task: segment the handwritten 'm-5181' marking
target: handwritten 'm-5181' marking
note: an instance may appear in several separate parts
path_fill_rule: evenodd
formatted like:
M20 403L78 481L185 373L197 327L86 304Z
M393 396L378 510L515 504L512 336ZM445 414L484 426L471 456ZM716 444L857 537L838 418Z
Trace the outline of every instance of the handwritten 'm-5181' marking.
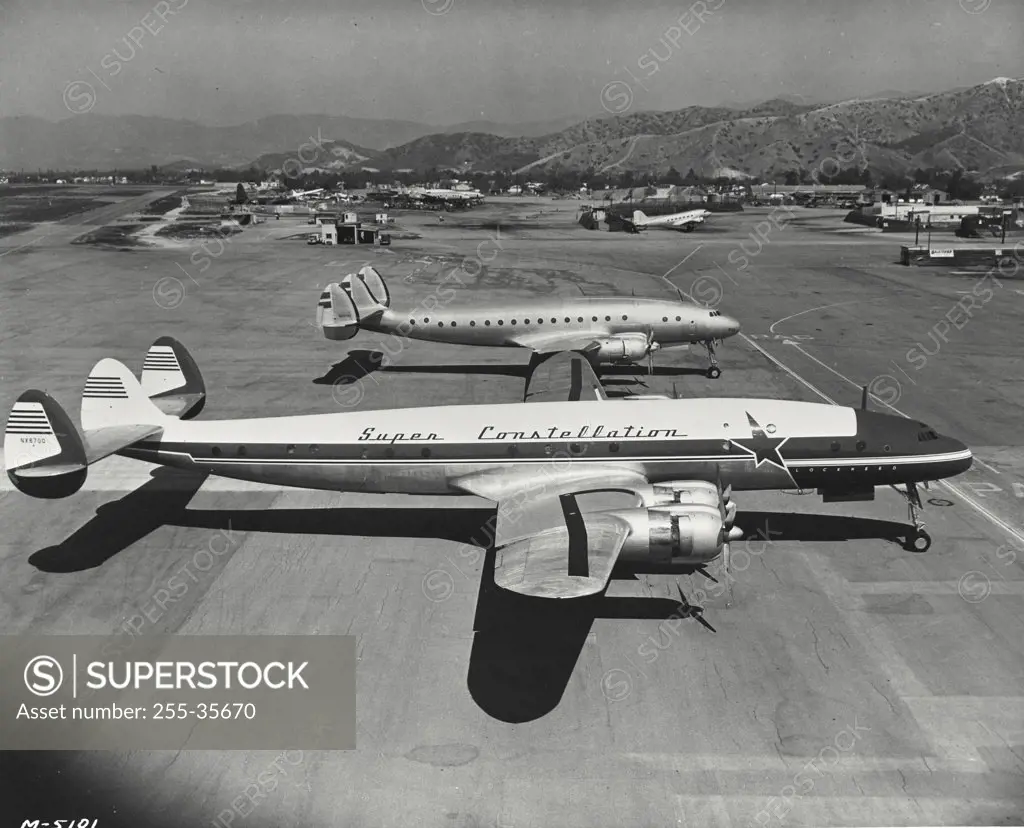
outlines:
M77 819L58 819L50 821L32 820L24 820L21 824L21 828L97 828L98 824L98 819L81 818Z

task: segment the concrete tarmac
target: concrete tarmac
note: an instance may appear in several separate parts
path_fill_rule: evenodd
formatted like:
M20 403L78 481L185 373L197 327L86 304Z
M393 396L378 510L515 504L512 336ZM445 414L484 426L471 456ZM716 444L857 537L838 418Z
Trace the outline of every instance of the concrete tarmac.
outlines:
M441 286L458 288L454 299L584 293L665 296L676 288L739 318L745 331L721 347L722 378L708 381L703 349L659 352L653 373L618 371L609 387L692 396L764 396L858 404L861 384L871 386L873 409L896 409L967 442L979 460L968 474L925 492L925 519L935 543L926 555L903 550L906 505L889 490L870 503L824 504L811 492L740 493L733 579L679 578L679 585L714 632L679 607L675 577L642 574L614 579L605 597L577 603L525 602L492 587L492 558L479 546L494 508L484 500L333 494L210 480L113 457L92 469L84 491L65 501L33 501L5 485L0 494L0 623L6 633L114 633L142 613L145 634L352 634L358 637L358 748L350 752L303 751L270 792L253 787L280 752L1 753L5 811L20 819L45 819L58 801L65 815L97 817L100 825L391 826L502 826L1011 825L1024 823L1024 456L1019 321L1024 305L1022 274L953 274L899 266L899 238L846 231L841 212L761 210L713 216L692 235L657 229L638 236L586 230L575 223L576 201L497 199L466 213L398 215L400 229L419 235L384 248L310 246L284 237L306 229L303 220L272 221L203 248L122 251L71 245L65 231L24 246L15 236L2 240L1 408L27 387L47 388L76 418L82 383L96 360L112 355L137 370L152 339L170 333L189 347L205 375L209 393L204 419L522 399L527 354L513 349L477 349L403 342L365 333L346 343L326 342L312 324L319 289L369 261L387 278L395 307L416 307ZM153 596L219 535L232 543L178 601L157 606ZM384 366L368 372L374 350L389 353Z

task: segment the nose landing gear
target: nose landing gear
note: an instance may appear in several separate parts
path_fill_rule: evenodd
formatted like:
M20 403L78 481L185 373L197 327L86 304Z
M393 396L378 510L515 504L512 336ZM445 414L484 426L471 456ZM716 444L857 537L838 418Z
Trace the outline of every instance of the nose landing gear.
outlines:
M929 533L924 529L925 523L920 519L919 512L923 508L916 483L907 483L904 492L894 485L893 488L907 500L909 519L913 525L913 530L907 534L904 545L907 550L918 553L928 552L932 544L932 539Z
M709 358L711 364L706 372L706 376L710 379L718 379L721 375L721 370L718 363L715 350L714 340L706 340L704 343L707 349Z

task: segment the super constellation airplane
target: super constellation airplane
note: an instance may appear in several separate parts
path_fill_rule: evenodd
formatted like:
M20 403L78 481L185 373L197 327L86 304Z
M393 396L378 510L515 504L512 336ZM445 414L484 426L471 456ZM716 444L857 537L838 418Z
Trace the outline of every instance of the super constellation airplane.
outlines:
M381 275L368 264L355 274L349 274L339 283L330 283L322 292L317 307L317 324L329 340L348 340L361 329L414 339L453 344L525 348L534 352L533 364L545 355L567 351L580 351L595 365L632 365L647 357L653 370L653 353L661 348L701 342L708 351L710 365L706 375L713 380L721 375L714 344L739 332L739 322L721 312L674 300L626 297L586 297L537 300L519 305L508 304L468 307L448 307L435 301L429 311L424 305L408 311L392 310L390 293ZM437 292L440 298L455 294L450 287Z
M704 209L695 209L673 214L653 217L649 217L640 210L635 210L631 221L632 227L636 232L651 227L667 227L685 232L691 232L713 214L709 211Z
M926 425L897 416L814 403L768 399L709 399L608 401L587 361L575 353L559 356L567 382L535 390L527 403L451 406L216 421L192 421L205 400L204 382L187 350L167 336L154 343L145 360L141 385L125 365L109 357L96 364L84 386L80 433L60 405L44 391L30 390L18 397L7 422L4 447L9 478L20 491L37 498L65 498L81 489L90 465L111 454L238 479L305 488L359 492L474 495L497 502L495 581L502 588L532 596L570 598L603 592L617 560L670 572L690 571L723 555L728 569L729 541L740 537L731 490L817 488L827 500L871 500L876 486L904 484L915 526L907 543L924 550L931 544L917 517L917 483L953 476L971 467L972 453L958 440L938 435ZM597 508L588 495L615 496Z

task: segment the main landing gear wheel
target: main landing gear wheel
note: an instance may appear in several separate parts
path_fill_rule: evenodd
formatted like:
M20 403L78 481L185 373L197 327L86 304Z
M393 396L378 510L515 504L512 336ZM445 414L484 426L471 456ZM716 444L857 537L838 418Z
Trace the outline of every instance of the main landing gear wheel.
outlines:
M721 375L721 369L717 366L713 366L707 369L706 376L710 379L718 379Z

